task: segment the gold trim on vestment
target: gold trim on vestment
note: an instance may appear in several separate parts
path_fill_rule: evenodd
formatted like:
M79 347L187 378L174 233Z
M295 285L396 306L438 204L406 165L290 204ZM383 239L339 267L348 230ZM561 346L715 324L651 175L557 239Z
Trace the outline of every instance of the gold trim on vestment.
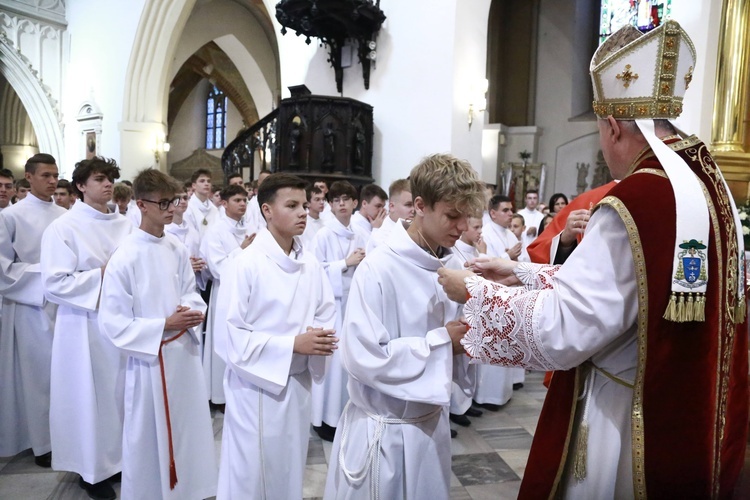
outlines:
M720 461L720 451L717 447L717 438L722 432L722 425L720 422L720 416L714 411L714 423L713 428L714 436L712 440L712 489L714 498L718 496ZM723 254L719 235L720 231L717 214L712 200L704 183L699 180L705 195L715 236L714 241L715 248L717 249L717 259L719 270L718 276L722 276L723 272ZM716 376L716 383L714 407L718 409L721 403L721 376ZM717 366L721 372L721 335L719 335L719 345L717 351ZM719 321L719 325L723 323L724 315L723 307L718 307ZM719 286L719 295L722 296L723 284L720 279Z
M665 171L657 169L651 168L643 168L633 173L636 174L651 174L659 176L664 178L668 178L668 177Z
M633 400L631 412L632 451L633 469L633 483L634 499L646 499L645 456L645 434L643 412L643 403L644 383L647 355L648 299L648 284L647 280L645 258L638 230L631 214L622 201L614 196L606 196L597 205L594 210L603 205L609 206L617 212L624 224L629 238L634 263L638 295L637 344L637 355L636 376L633 389Z
M572 435L572 431L575 420L575 415L577 407L580 381L580 377L581 367L576 367L574 383L574 391L572 405L567 433L561 458L557 473L550 491L549 500L554 500L560 482L566 466L568 452Z

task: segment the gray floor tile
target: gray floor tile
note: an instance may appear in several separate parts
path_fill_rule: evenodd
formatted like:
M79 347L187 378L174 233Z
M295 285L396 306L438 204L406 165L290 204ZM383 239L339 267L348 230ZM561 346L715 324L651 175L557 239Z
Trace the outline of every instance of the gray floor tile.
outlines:
M532 438L531 434L521 427L516 427L507 429L497 429L479 430L477 431L494 450L530 449Z
M508 464L496 453L479 453L481 454L462 455L453 457L452 470L463 486L467 486L481 484L492 484L507 481L518 480L518 477Z

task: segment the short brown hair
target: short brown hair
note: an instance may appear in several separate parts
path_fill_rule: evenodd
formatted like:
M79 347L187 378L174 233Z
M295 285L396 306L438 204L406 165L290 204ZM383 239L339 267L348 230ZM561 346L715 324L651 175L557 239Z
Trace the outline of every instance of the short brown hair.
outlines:
M172 196L179 192L183 189L176 180L160 171L150 168L139 172L133 181L133 188L135 199L141 199L150 194L161 194L167 196Z
M247 196L248 194L244 187L234 184L226 187L220 190L220 196L222 201L227 201L234 196L238 195Z
M453 206L461 213L471 216L483 213L484 197L484 185L478 178L475 172L467 161L459 159L449 154L434 154L423 159L411 172L409 177L412 196L416 198L421 197L427 206L431 208L438 202L443 201Z
M377 196L383 201L387 201L388 196L383 189L379 186L375 184L369 184L364 186L363 186L360 192L360 201L367 201L369 205L372 201L372 199Z
M347 181L337 181L332 183L327 194L327 197L329 202L335 198L338 198L344 195L348 196L353 199L357 199L358 197L356 189L352 184Z
M212 178L211 171L207 169L201 168L199 168L192 173L190 181L191 181L191 184L197 182L198 178L201 176L206 176L210 179Z
M56 165L56 159L51 155L43 153L39 153L34 155L28 159L25 165L25 172L29 173L34 174L38 165L43 164Z
M83 194L78 188L78 184L85 184L91 175L98 173L104 174L112 182L120 177L119 168L115 160L97 156L93 158L82 160L76 164L72 176L72 186L76 195L83 201Z
M305 190L307 183L301 178L294 175L283 173L276 173L269 176L258 188L258 192L257 197L260 208L266 203L273 203L279 190L286 188ZM262 214L264 218L265 220L265 214Z
M113 201L119 201L129 199L133 197L133 191L131 187L126 184L122 182L117 182L113 187Z

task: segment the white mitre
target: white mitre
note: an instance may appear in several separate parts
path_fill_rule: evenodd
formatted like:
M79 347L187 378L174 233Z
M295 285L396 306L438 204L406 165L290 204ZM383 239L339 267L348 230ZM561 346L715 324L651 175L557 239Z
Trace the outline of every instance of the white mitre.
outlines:
M684 95L692 80L696 59L695 47L686 32L674 20L669 20L645 35L633 26L627 25L611 35L595 52L590 67L594 93L593 110L600 119L634 120L667 174L674 192L676 209L676 237L673 262L671 298L663 318L673 321L705 321L705 304L708 276L708 254L710 227L708 203L695 203L706 198L700 181L683 159L656 136L653 119L677 118L682 112ZM744 253L741 226L733 201L730 197L738 233L739 263L744 264ZM738 288L738 303L744 304L744 286ZM744 265L739 265L739 282L744 284ZM724 181L725 190L729 193L728 187Z

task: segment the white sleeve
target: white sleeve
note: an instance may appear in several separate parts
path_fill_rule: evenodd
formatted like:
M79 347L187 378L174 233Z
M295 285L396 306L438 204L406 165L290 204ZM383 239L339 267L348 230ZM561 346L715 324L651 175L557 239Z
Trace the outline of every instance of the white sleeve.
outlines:
M163 335L166 318L150 318L136 317L134 312L135 294L140 292L134 289L134 280L130 267L126 265L120 265L119 260L116 253L106 268L102 288L98 320L100 329L110 340L113 344L127 355L141 359L147 362L154 362L157 358Z
M16 220L11 217L4 217L0 213L0 296L19 303L40 307L44 304L44 293L40 271L40 264L36 263L17 262L14 244L17 237L17 231L24 229L16 227Z
M64 237L60 234L58 224L53 224L43 233L40 262L42 279L47 299L54 303L88 311L95 311L98 304L102 281L102 272L100 267L88 270L78 270L79 256L65 241Z
M603 207L591 218L586 237L564 264L558 268L528 265L518 268L527 270L556 269L551 279L544 279L542 287L506 287L481 279L470 280L469 289L471 296L465 307L465 313L471 328L462 342L470 355L481 362L510 366L520 366L540 370L568 369L579 365L632 327L637 319L638 302L634 263L629 240L624 224L617 213L609 207ZM535 278L527 275L521 281L528 280Z
M361 383L390 396L403 400L438 405L448 405L450 400L454 358L450 338L445 326L427 332L422 336L406 336L392 339L383 322L384 311L387 306L384 299L378 278L365 259L356 272L351 285L343 327L345 334L341 338L340 345L342 364L350 375Z

